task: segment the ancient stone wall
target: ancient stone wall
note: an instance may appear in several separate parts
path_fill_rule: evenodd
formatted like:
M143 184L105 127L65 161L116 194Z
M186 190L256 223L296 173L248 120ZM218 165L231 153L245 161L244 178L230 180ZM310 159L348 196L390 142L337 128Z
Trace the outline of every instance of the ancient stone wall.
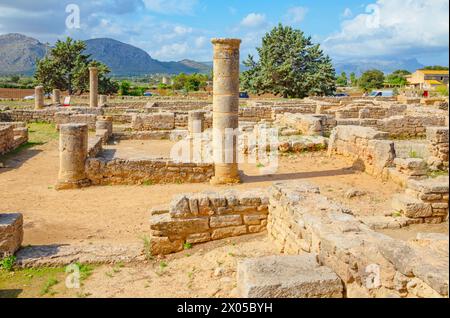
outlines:
M295 255L306 252L317 254L321 264L330 268L338 275L345 285L347 298L360 297L448 297L448 242L408 242L394 239L374 231L354 217L349 209L329 200L321 195L318 188L301 182L291 182L289 183L277 183L270 190L270 199L268 225L269 236L283 253ZM447 253L444 252L447 244Z
M407 183L407 187L406 192L395 196L392 202L393 209L401 213L406 217L417 220L417 223L428 223L435 224L448 221L449 209L449 181L448 177L441 177L436 179L414 180L409 180Z
M426 132L427 136L427 140L429 143L429 147L430 157L428 162L430 166L436 169L449 170L449 127L429 127Z
M183 250L184 244L195 244L264 231L267 225L268 199L264 189L243 192L233 191L227 191L218 193L210 192L195 194L183 194L175 197L168 208L164 207L153 209L150 223L151 229L151 251L153 255L174 253Z
M0 259L6 256L14 255L15 252L20 248L23 238L23 218L22 214L16 213L10 213L6 214L0 213Z
M20 146L28 141L28 130L26 127L25 123L17 122L0 122L0 155L4 154L13 150Z
M395 138L410 138L425 137L427 127L436 126L445 126L446 122L445 117L441 116L414 116L409 115L405 116L395 116L383 119L377 121L377 129L381 131L389 133L389 136Z
M394 142L387 140L388 133L377 131L371 128L355 126L337 126L332 133L329 144L329 154L339 154L351 159L355 167L372 175L383 177L387 174L387 168L393 166L393 162L396 156L394 146Z
M208 182L214 174L214 169L213 165L207 164L198 164L176 163L166 159L131 160L119 159L110 160L102 158L89 158L86 162L85 168L87 177L91 181L93 185L120 185L181 183L199 183Z
M175 128L175 113L154 113L152 114L137 114L133 115L132 120L132 129L136 131L157 130L170 130Z

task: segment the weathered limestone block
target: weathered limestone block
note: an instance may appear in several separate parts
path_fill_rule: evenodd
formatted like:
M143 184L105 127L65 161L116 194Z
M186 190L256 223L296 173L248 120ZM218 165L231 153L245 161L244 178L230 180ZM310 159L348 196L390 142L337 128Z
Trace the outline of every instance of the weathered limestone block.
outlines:
M406 217L413 218L422 218L431 217L433 213L432 210L432 206L423 202L420 200L411 197L404 194L400 194L394 196L392 203L392 207L395 211L402 212Z
M217 240L226 238L239 236L247 234L247 228L244 224L243 226L238 226L222 228L217 229L213 230L212 234L211 235L212 240Z
M152 216L151 221L151 229L162 232L166 236L170 236L175 234L180 236L193 234L195 233L209 231L209 225L208 218L177 219L172 219L169 214L164 214L162 215Z
M23 237L23 218L22 214L18 213L12 213L8 214L0 214L0 259L6 256L14 255L14 254L20 247L22 243Z
M429 151L431 155L428 161L429 165L435 170L448 170L449 164L449 127L428 127L426 132L427 134L427 139L429 143Z
M340 279L330 268L318 265L316 255L309 254L298 256L273 256L253 259L249 259L242 261L238 264L237 277L240 296L244 298L343 298L343 285Z
M237 226L242 225L242 217L239 215L227 215L225 216L215 216L210 218L210 224L211 228L220 228L232 226Z
M417 158L397 158L393 161L398 171L409 176L421 176L426 175L428 171L428 167L426 163L423 159Z

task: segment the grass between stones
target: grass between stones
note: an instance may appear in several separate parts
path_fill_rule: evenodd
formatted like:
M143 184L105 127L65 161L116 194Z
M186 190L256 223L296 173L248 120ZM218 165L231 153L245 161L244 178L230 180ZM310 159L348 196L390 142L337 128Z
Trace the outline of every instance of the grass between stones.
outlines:
M83 282L89 278L93 274L94 267L81 264L76 264L79 266L81 287L80 289L71 289L67 288L65 282L68 275L65 267L49 268L44 267L29 269L15 269L10 271L3 269L0 270L0 298L17 298L56 297L79 297L83 298L89 296L83 290Z

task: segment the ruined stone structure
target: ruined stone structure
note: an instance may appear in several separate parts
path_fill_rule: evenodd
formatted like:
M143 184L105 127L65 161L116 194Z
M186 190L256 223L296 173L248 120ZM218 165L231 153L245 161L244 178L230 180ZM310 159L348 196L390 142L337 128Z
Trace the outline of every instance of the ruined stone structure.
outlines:
M96 67L89 67L90 81L90 88L89 93L90 107L98 107L98 68Z
M309 253L317 254L320 264L328 267L338 275L344 284L346 297L448 297L448 241L429 241L418 244L397 240L371 230L352 215L349 209L331 201L321 195L318 188L302 182L276 183L270 190L270 200L268 224L269 235L283 253L290 255ZM268 281L274 278L269 273Z
M38 86L36 87L35 88L35 109L38 110L44 108L44 87L42 86Z
M188 114L188 130L190 135L193 136L200 133L204 132L205 128L205 111L190 111Z
M84 124L65 124L60 126L60 164L58 180L56 187L59 190L77 188L89 185L90 183L86 177L85 168L85 164L88 154L88 126Z
M263 189L256 190L239 193L235 191L228 191L221 193L182 194L174 198L169 207L159 207L153 209L150 223L151 231L151 251L153 255L174 253L183 250L184 243L195 244L264 231L267 225L268 203L268 198Z
M100 107L104 107L107 106L107 95L99 95L99 105Z
M428 161L429 165L434 169L447 170L448 172L449 166L449 127L428 127L426 132L427 134L427 139L429 143L429 149L431 156Z
M4 257L12 255L20 248L23 238L23 218L22 214L16 213L0 213L0 260Z
M52 99L52 103L55 105L60 105L61 103L61 91L59 89L55 89L53 90Z
M25 123L21 122L0 122L0 155L5 154L17 148L28 141L28 130Z
M377 176L385 177L387 173L387 169L392 166L396 155L393 141L387 140L388 134L383 132L377 131L371 128L355 126L339 126L334 129L330 138L329 151L330 154L339 154L347 157L352 160L353 166L372 175Z
M238 113L239 109L239 49L241 40L235 39L213 39L212 42L214 46L214 86L213 109L213 143L215 167L215 175L211 181L214 184L228 184L240 182L238 167L237 138L234 133L239 125Z

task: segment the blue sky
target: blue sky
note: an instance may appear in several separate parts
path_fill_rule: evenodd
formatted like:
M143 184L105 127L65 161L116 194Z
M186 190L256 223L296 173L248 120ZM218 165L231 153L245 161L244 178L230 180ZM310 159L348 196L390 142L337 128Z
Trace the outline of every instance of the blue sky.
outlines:
M52 43L57 39L69 35L78 39L87 39L99 37L110 37L139 47L149 52L152 57L162 60L180 60L186 58L202 61L211 60L211 37L237 37L243 39L242 57L255 52L255 47L259 46L262 36L279 22L299 28L321 45L332 58L343 61L373 59L381 60L418 58L423 64L448 64L449 46L449 0L278 0L128 0L0 0L0 34L15 32L26 34L42 41ZM80 29L67 29L65 22L68 15L65 10L68 4L76 4L80 9Z

